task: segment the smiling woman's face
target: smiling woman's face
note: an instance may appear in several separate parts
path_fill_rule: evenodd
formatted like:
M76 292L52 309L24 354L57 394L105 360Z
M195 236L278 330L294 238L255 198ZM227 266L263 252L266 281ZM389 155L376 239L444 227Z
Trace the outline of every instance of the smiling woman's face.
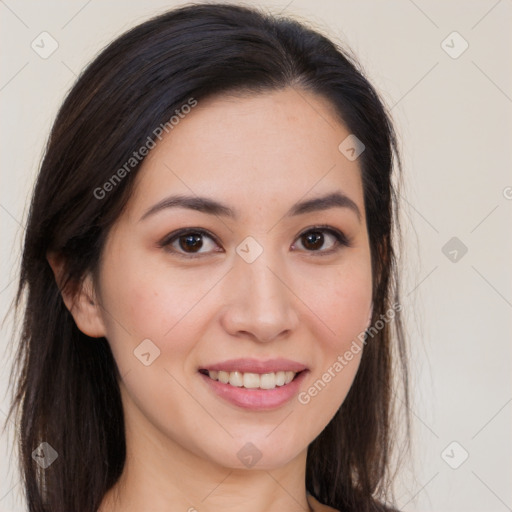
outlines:
M259 456L258 468L277 468L304 454L307 447L324 428L345 399L359 365L361 351L340 370L336 363L367 325L371 306L372 274L359 162L348 160L337 147L350 133L336 120L328 103L320 97L290 89L243 97L221 97L201 102L148 154L136 179L134 192L107 239L99 269L97 291L102 330L111 347L121 375L120 384L127 428L127 443L146 443L162 453L192 454L212 463L232 468L250 466L243 454ZM304 370L289 384L283 385L281 370ZM236 370L250 374L276 373L268 376L240 375ZM230 377L232 385L211 379ZM223 364L228 374L214 372ZM271 389L246 389L242 384ZM316 382L317 392L307 393Z

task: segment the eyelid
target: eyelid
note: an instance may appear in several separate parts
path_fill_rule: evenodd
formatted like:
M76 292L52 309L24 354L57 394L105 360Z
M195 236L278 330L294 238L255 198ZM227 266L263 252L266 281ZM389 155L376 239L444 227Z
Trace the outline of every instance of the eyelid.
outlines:
M332 249L325 251L303 251L310 255L317 256L324 256L330 255L338 251L342 247L353 247L352 238L348 236L342 231L330 225L324 225L316 225L310 226L304 229L296 236L295 241L301 237L305 234L312 231L319 231L326 232L332 235L336 240L336 246Z
M157 244L159 248L162 248L173 254L175 254L186 259L200 258L204 256L208 256L212 252L200 253L187 253L178 251L171 248L171 242L183 235L193 233L211 238L217 246L221 247L216 236L209 231L203 228L189 227L185 227L172 232L168 234ZM335 247L328 250L311 251L301 250L311 256L325 256L330 255L344 247L352 247L352 239L340 230L330 225L314 225L304 228L295 238L292 247L295 245L295 241L307 233L313 231L318 231L327 232L335 238L336 242ZM224 249L221 250L213 252L224 252Z
M171 246L171 242L183 235L192 233L199 234L203 236L205 235L213 240L216 245L220 246L216 236L209 231L203 228L185 227L186 228L181 228L168 234L157 244L159 248L163 248L169 252L185 259L192 259L206 256L212 253L187 253L174 250ZM221 251L214 251L217 252L223 252L223 248Z

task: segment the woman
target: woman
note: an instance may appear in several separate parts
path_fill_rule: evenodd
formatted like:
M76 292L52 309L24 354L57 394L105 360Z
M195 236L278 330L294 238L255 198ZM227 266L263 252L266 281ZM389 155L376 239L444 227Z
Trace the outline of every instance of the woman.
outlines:
M58 113L36 184L27 225L17 303L25 296L24 324L15 372L17 387L10 413L19 408L20 459L30 511L98 512L231 509L248 511L307 510L371 511L387 509L391 449L395 438L391 410L395 370L400 370L407 404L406 355L394 252L397 212L392 176L396 145L392 125L377 94L351 59L325 37L289 19L277 19L245 7L209 4L182 7L149 20L116 39L83 72Z

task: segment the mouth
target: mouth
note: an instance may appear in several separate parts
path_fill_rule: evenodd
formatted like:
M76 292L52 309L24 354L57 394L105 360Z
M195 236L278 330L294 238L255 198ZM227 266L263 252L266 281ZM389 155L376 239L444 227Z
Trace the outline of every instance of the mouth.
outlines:
M297 371L289 370L278 370L270 373L267 368L266 373L256 373L253 365L252 372L232 371L208 369L200 369L198 373L210 391L222 400L242 409L254 411L267 411L274 410L290 402L299 392L304 383L309 370L296 367Z
M307 370L304 370L296 372L292 371L280 371L265 373L257 373L237 371L230 372L214 370L200 369L199 372L213 380L233 387L249 389L271 390L280 387L288 385Z

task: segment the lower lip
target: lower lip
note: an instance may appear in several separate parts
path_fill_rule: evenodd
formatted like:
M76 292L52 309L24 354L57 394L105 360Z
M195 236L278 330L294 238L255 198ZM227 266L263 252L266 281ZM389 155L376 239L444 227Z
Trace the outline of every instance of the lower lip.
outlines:
M216 394L227 401L241 408L260 411L274 409L280 407L294 397L298 392L302 382L306 376L307 370L304 370L293 380L289 383L275 388L266 390L260 389L247 389L243 387L237 387L214 380L207 375L200 373L199 374Z

